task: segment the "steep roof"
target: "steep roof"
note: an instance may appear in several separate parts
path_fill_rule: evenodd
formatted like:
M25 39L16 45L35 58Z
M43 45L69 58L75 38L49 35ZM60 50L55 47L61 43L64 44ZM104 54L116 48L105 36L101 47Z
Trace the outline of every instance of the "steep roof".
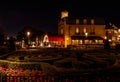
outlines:
M99 36L86 36L88 37L84 36L71 36L71 39L76 40L86 40L84 39L91 40L96 40L94 39L99 40L103 40L103 38Z
M82 17L76 18L72 17L74 18L70 17L67 17L66 19L66 23L69 24L76 24L76 19L79 19L79 24L84 24L83 21L85 19L87 19L87 24L90 25L91 23L91 19L94 19L94 24L97 25L105 25L105 19L104 18L96 17Z

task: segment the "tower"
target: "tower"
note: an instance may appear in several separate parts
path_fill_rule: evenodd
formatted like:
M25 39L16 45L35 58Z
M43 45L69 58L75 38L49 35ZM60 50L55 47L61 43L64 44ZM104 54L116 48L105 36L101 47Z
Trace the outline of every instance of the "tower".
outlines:
M66 11L62 11L61 14L61 19L68 17L68 11L64 10Z
M63 32L64 38L64 45L66 49L67 45L69 45L69 29L68 31L69 28L66 22L67 21L68 13L69 15L68 11L64 10L66 11L62 11L61 14L61 21L63 22L63 26L64 34Z

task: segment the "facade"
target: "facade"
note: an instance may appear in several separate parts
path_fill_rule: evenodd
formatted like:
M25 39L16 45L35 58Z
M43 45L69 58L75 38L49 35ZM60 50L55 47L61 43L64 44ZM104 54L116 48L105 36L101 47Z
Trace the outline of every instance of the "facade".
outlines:
M26 44L30 43L31 46L29 47L45 47L43 46L52 47L65 47L65 48L69 46L82 47L99 47L103 46L105 39L109 40L114 46L115 44L113 43L119 43L120 45L120 28L116 27L114 24L110 23L107 26L104 19L103 18L95 17L88 17L72 18L68 16L68 11L62 11L61 13L61 17L59 21L58 22L58 35L47 35L47 39L46 37L46 33L44 37L44 32L36 31L32 30L28 30L31 28L23 29L23 31L18 35L20 36L16 38L20 41L16 41L16 45L19 45L23 47L21 48L25 48Z
M63 36L64 38L64 46L67 47L69 45L77 45L92 44L102 44L104 43L104 39L106 35L106 31L105 29L106 25L105 24L105 20L101 18L91 17L83 17L79 18L75 19L77 18L72 18L67 15L69 14L68 11L64 11L62 12L61 13L61 18L58 23L58 34Z
M113 24L111 22L107 25L106 26L105 30L106 32L106 39L108 39L111 44L111 47L114 47L118 45L116 44L120 44L120 30L119 26L117 26Z
M106 32L106 36L108 40L113 42L120 41L120 38L119 34L120 36L120 32L119 28L114 25L115 24L109 23L108 26L107 24L105 28Z

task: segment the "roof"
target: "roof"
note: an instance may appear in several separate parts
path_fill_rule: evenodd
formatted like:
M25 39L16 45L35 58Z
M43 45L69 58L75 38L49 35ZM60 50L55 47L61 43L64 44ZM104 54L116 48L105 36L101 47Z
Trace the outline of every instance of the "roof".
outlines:
M88 37L84 36L71 36L71 39L76 40L84 40L82 39L86 40L84 39L93 40L103 40L103 38L99 36L86 36Z
M76 19L80 19L79 20L80 23L78 24L83 24L83 20L86 19L87 19L87 24L90 25L91 23L91 19L94 19L95 23L93 24L98 25L105 25L105 19L104 18L96 17L85 17L73 18L69 17L65 20L67 20L66 23L69 24L76 24Z
M64 41L64 37L60 36L48 36L49 41Z
M115 25L111 23L108 24L107 23L105 29L117 29L119 28Z

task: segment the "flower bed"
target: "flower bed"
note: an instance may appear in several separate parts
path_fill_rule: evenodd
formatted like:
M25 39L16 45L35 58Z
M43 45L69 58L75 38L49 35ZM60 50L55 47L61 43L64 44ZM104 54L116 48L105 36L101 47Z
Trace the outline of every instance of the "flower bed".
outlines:
M42 70L41 64L35 63L29 63L31 62L27 63L24 62L24 63L19 62L21 63L17 62L13 62L5 61L1 60L0 63L0 72L5 75L10 76L36 76L45 75L45 74Z

